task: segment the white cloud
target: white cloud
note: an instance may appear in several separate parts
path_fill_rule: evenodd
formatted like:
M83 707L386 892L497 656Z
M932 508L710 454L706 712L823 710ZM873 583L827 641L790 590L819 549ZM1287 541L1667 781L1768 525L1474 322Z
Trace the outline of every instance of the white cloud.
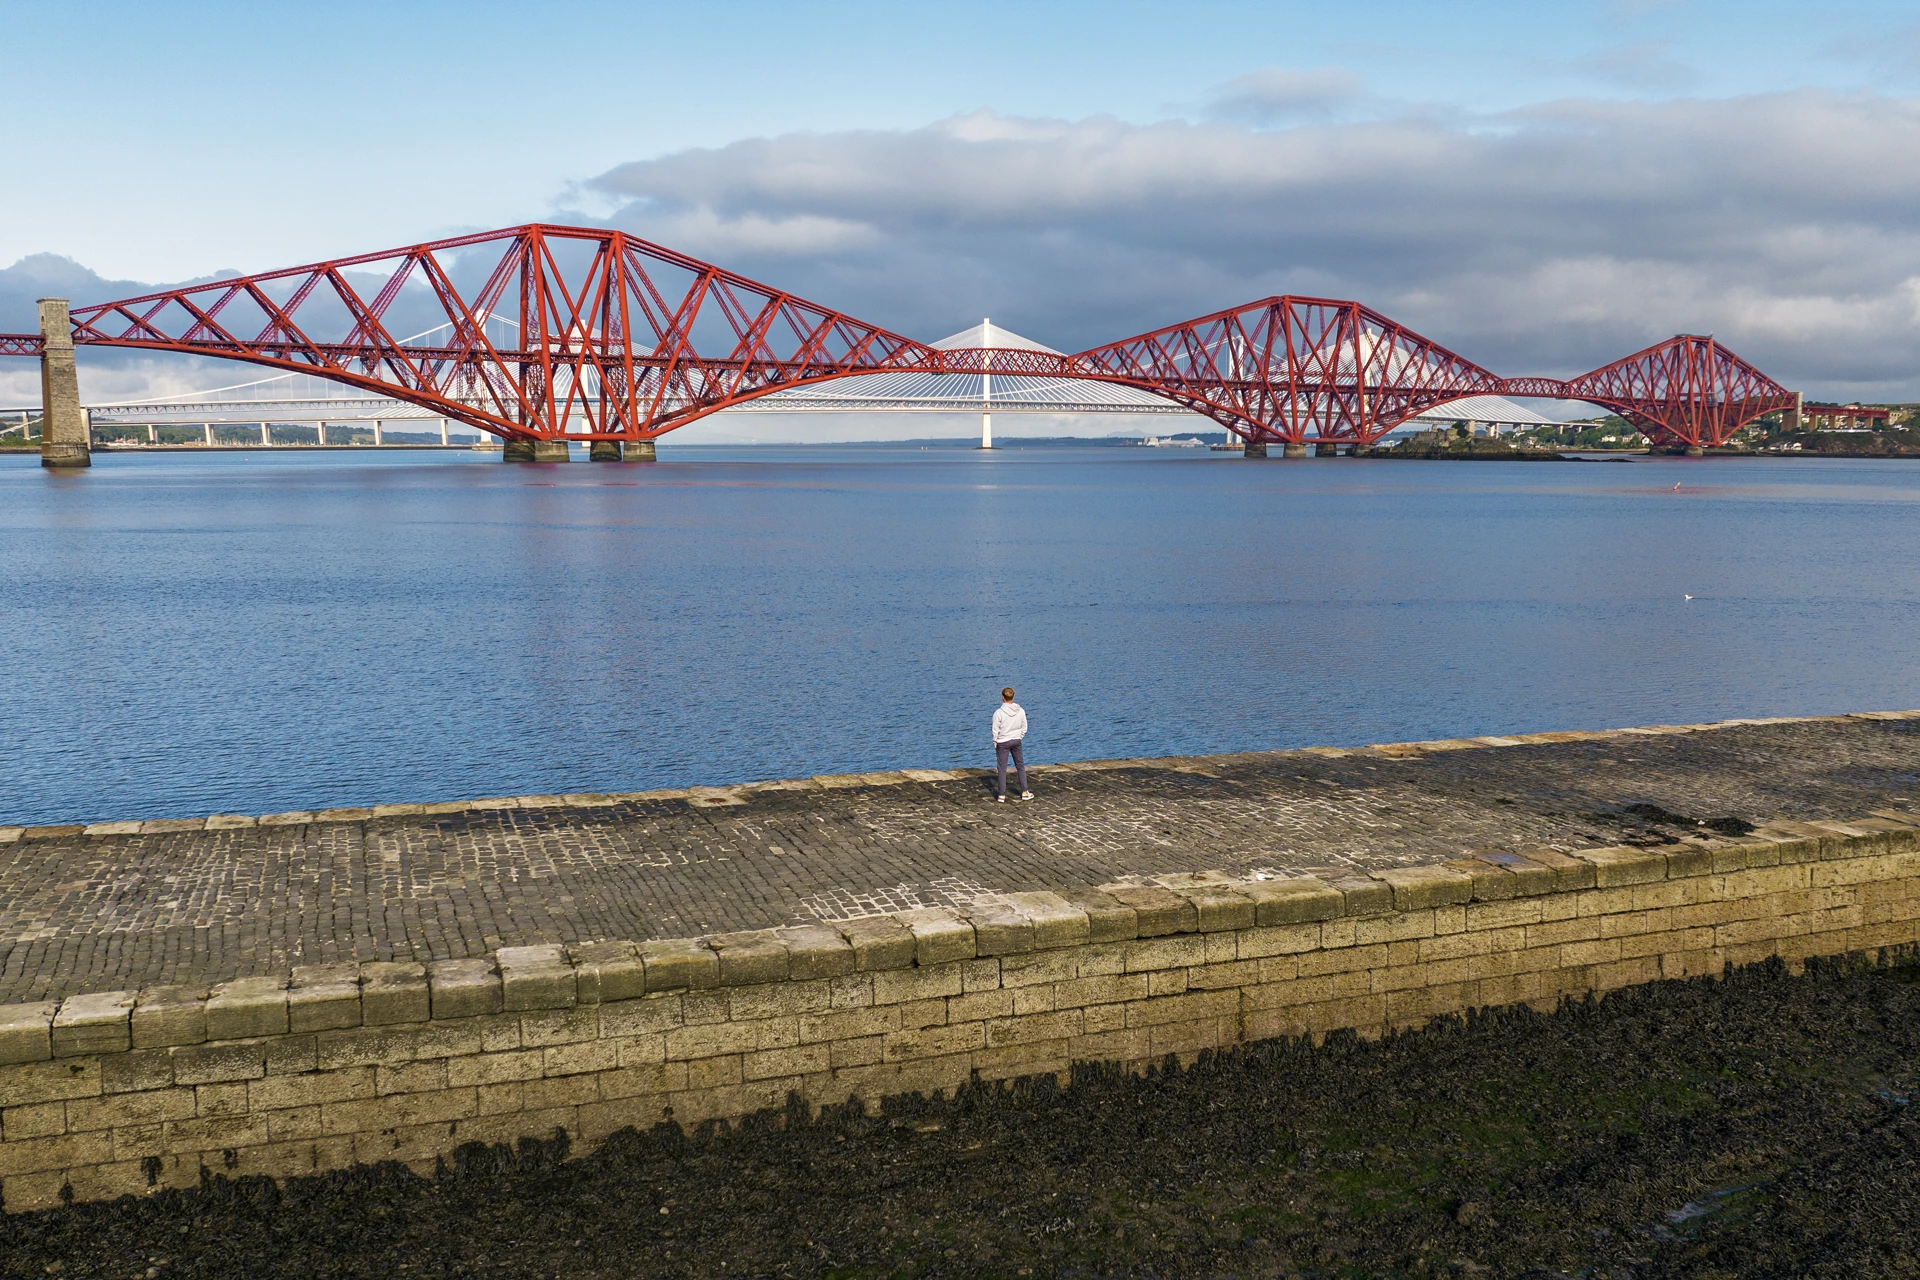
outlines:
M1920 396L1910 281L1920 267L1920 100L1801 91L1714 101L1625 102L1573 99L1459 124L1418 116L1262 130L1229 123L1018 120L983 110L908 131L793 134L622 165L590 184L617 205L612 222L918 337L938 336L985 314L1058 348L1081 348L1282 290L1359 298L1490 367L1509 372L1577 373L1676 332L1712 332L1789 383L1836 394ZM766 228L832 228L784 247Z
M909 130L787 134L626 164L583 185L611 214L577 220L610 223L923 339L965 328L983 316L1063 350L1079 349L1278 292L1357 298L1499 372L1576 374L1677 332L1710 332L1785 382L1821 396L1920 400L1920 98L1800 92L1652 103L1568 99L1490 118L1455 120L1408 114L1265 129L1227 121L1034 120L982 110ZM61 290L78 300L131 296L149 286L101 280L74 263L42 256L0 270L0 330L32 327L32 297ZM0 362L0 397L37 395L30 361ZM143 372L127 352L116 363L100 352L101 376L131 391Z

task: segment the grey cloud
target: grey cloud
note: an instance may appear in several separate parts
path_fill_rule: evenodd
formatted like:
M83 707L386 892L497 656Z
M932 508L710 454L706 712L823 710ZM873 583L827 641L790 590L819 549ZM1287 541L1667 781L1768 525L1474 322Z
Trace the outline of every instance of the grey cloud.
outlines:
M1266 67L1216 85L1210 95L1207 114L1213 119L1242 122L1262 126L1323 118L1360 102L1365 97L1365 85L1357 75L1340 68L1323 67L1303 69Z
M1698 79L1694 70L1669 55L1671 43L1663 41L1647 41L1610 48L1576 63L1579 69L1599 79L1642 90L1673 90L1692 84Z
M1710 332L1791 384L1822 395L1920 399L1920 99L1801 91L1728 100L1645 103L1568 100L1469 122L1411 116L1266 130L1226 123L1024 120L983 111L904 131L855 131L762 138L620 166L589 185L618 211L607 221L923 339L942 336L987 316L1058 348L1077 349L1281 291L1361 299L1487 366L1507 372L1575 373L1679 331ZM35 296L63 291L78 301L137 295L152 286L105 279L45 254L0 270L0 330L31 329ZM0 361L0 399L30 390L31 362ZM432 321L405 297L393 319L420 329ZM216 364L196 382L234 381L234 365ZM118 366L132 383L137 359L123 352Z
M1802 91L1729 100L1640 103L1568 100L1463 125L1416 118L1258 130L1221 123L1032 120L979 112L908 131L786 135L622 165L590 185L619 204L613 223L916 336L937 337L986 315L1059 348L1079 348L1280 291L1359 298L1497 370L1574 373L1679 331L1709 331L1788 381L1825 393L1920 397L1920 170L1920 100Z

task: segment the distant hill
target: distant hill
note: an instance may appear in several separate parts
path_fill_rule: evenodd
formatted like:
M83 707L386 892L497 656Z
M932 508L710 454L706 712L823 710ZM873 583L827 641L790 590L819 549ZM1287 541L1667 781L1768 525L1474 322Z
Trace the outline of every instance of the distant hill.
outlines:
M106 279L73 259L48 252L23 257L10 266L0 269L0 332L37 332L38 321L37 300L44 297L65 297L78 302L105 301L153 292L163 286L143 282Z

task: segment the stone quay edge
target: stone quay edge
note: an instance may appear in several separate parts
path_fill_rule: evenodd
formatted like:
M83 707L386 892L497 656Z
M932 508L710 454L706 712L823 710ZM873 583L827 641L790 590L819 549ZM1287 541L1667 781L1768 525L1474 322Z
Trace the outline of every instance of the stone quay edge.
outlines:
M1739 839L1688 839L1658 849L1637 846L1487 855L1327 882L1314 877L1249 881L1221 873L1182 873L1082 890L984 895L969 907L920 909L822 924L673 939L502 948L485 959L294 966L284 976L240 978L208 987L169 986L0 1005L0 1065L259 1038L617 1004L663 993L763 986L1192 935L1228 934L1231 945L1204 950L1214 960L1259 958L1249 947L1277 954L1368 940L1404 940L1460 933L1470 912L1520 900L1901 853L1920 869L1920 812L1888 809L1848 822L1777 822ZM1383 921L1449 909L1456 927L1431 931Z
M0 825L0 843L79 836L98 837L231 830L524 809L580 808L679 800L694 808L718 808L748 803L755 793L832 790L992 777L992 769L907 769L619 793L557 793L290 811L264 815L216 814L198 817L39 825ZM1142 767L1204 769L1208 764L1299 755L1336 759L1371 754L1400 759L1453 751L1563 743L1608 741L1630 736L1694 734L1737 727L1920 719L1920 710L1860 712L1826 716L1738 718L1706 723L1641 726L1602 730L1573 730L1418 741L1350 747L1314 747L1187 757L1131 757L1030 765L1028 773L1039 776L1061 771L1097 771Z
M1709 832L1648 844L1502 850L1347 875L1250 876L1204 871L1133 877L1079 890L986 893L953 905L695 937L497 947L481 957L301 965L221 982L88 992L0 1006L0 1201L9 1212L198 1183L204 1172L284 1177L390 1159L427 1171L459 1145L567 1132L584 1151L623 1127L736 1119L798 1098L813 1107L1116 1062L1134 1070L1253 1040L1351 1029L1369 1037L1474 1008L1555 1003L1659 979L1718 975L1727 965L1888 950L1920 944L1920 805L1885 804L1840 820L1770 819L1737 836ZM1526 744L1518 736L1367 748L1387 755ZM1616 735L1684 735L1703 726L1660 726ZM1920 718L1916 713L1871 713L1857 720Z

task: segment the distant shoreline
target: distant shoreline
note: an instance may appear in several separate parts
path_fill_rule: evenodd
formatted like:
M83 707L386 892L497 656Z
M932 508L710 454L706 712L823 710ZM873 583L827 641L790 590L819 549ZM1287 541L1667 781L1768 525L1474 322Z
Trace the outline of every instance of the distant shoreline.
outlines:
M263 445L257 443L167 444L99 442L93 445L94 452L106 454L147 453L177 455L246 452L272 453L424 451L482 453L499 451L500 444L416 442L373 444L316 444L294 443ZM984 452L972 437L938 437L895 440L806 441L703 441L669 442L672 449L865 448L910 448ZM1146 448L1138 437L1000 437L991 452L1029 448ZM1915 460L1920 455L1816 450L1783 452L1708 450L1708 458ZM1569 460L1607 460L1675 456L1654 453L1644 448L1616 449L1561 447L1551 451ZM1503 461L1497 453L1441 458L1407 456L1396 459L1383 456L1375 460L1424 461ZM38 441L22 444L0 440L0 455L38 455L40 448ZM1177 445L1166 452L1208 454L1208 449ZM1214 448L1212 453L1235 452Z

